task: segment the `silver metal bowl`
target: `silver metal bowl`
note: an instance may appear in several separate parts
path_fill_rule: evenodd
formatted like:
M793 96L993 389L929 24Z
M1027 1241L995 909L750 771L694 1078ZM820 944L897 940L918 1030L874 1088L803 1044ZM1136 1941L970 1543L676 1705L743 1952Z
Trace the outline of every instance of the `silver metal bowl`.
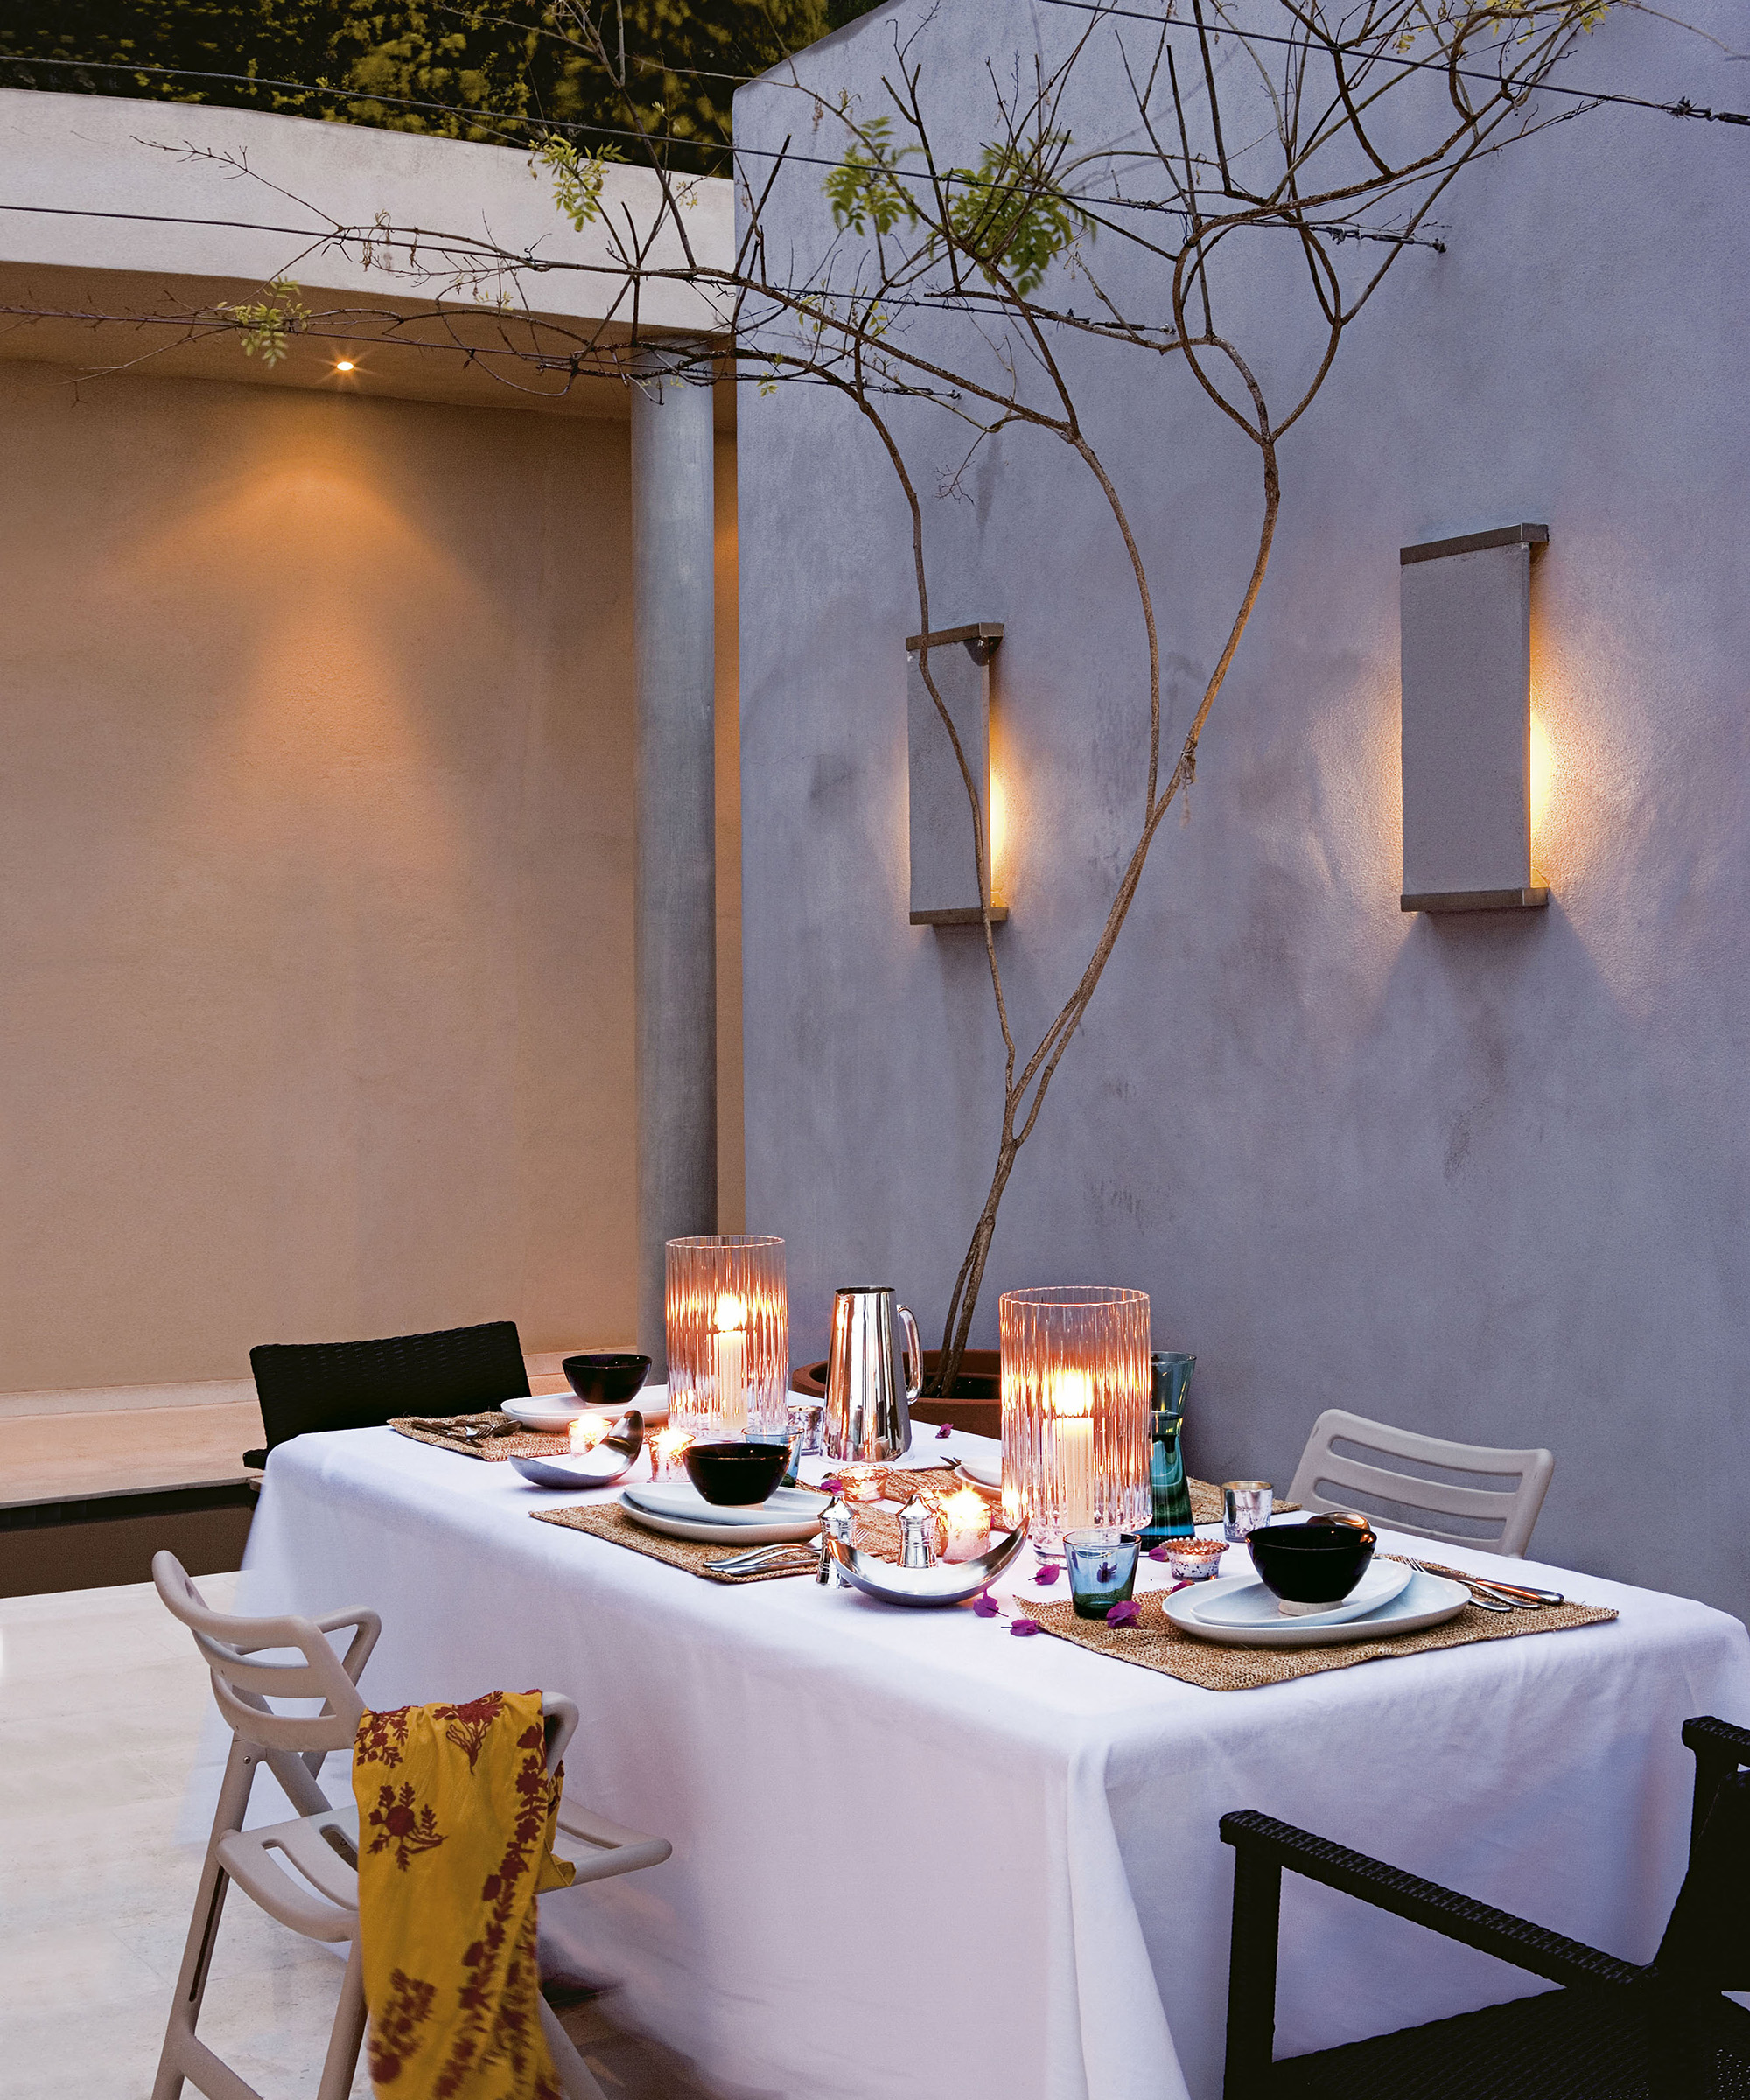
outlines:
M588 1488L612 1484L630 1470L641 1452L644 1424L641 1413L634 1408L617 1419L608 1435L586 1452L551 1459L512 1457L509 1462L520 1475L538 1487L562 1489Z
M941 1562L924 1569L903 1569L836 1539L830 1542L831 1553L851 1584L864 1592L889 1603L914 1607L938 1607L962 1603L981 1592L1010 1564L1026 1542L1026 1530L1019 1528L1007 1534L983 1556L966 1562Z

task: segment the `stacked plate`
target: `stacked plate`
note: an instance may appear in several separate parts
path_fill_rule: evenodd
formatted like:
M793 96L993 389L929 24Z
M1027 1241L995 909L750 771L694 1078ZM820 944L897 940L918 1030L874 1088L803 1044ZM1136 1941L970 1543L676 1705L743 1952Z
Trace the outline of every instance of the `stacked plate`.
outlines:
M1255 1575L1235 1576L1184 1587L1164 1597L1163 1610L1171 1622L1187 1634L1228 1646L1286 1648L1332 1645L1379 1634L1400 1634L1438 1624L1457 1616L1469 1600L1469 1592L1458 1582L1419 1573L1399 1561L1375 1561L1348 1599L1321 1612L1284 1614L1277 1600Z
M585 1416L609 1420L617 1419L631 1407L642 1414L646 1425L664 1424L668 1418L668 1396L666 1384L643 1386L630 1399L603 1406L586 1404L570 1392L557 1392L501 1402L500 1410L528 1430L555 1433L566 1432L573 1421Z
M737 1545L806 1541L815 1536L830 1497L802 1488L778 1488L760 1504L724 1507L707 1502L690 1483L666 1483L630 1486L621 1492L620 1505L634 1522L664 1536L694 1542Z

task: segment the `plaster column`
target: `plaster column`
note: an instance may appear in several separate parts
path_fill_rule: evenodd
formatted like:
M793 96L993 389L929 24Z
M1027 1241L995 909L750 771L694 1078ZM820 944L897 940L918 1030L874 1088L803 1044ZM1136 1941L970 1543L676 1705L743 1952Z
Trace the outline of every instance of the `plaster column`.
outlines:
M661 352L648 352L631 398L637 716L635 930L638 1123L639 1348L653 1357L652 1381L665 1376L664 1242L670 1237L717 1230L713 433L711 387L659 376L671 366Z

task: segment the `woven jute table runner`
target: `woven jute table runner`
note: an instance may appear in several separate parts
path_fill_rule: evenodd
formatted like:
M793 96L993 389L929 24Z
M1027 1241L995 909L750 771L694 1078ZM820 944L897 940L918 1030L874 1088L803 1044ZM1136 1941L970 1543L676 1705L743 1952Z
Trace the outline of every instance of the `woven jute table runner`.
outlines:
M457 1433L466 1426L494 1430L508 1418L496 1410L453 1418L453 1430L450 1434L417 1425L425 1418L393 1418L385 1425L410 1439L486 1461L504 1461L514 1457L553 1458L570 1455L568 1432L518 1432L494 1434L470 1440Z
M1042 1630L1076 1645L1210 1690L1227 1691L1253 1689L1378 1660L1480 1642L1552 1632L1613 1620L1618 1616L1614 1609L1572 1603L1501 1615L1469 1603L1454 1619L1438 1626L1387 1639L1360 1640L1338 1645L1298 1649L1237 1648L1217 1645L1182 1633L1165 1617L1161 1592L1138 1600L1142 1610L1135 1625L1114 1628L1101 1621L1077 1618L1070 1602L1039 1603L1017 1597L1016 1610L1035 1620Z
M648 1531L634 1522L617 1502L572 1505L549 1510L530 1512L536 1520L587 1533L711 1581L733 1585L808 1574L809 1569L800 1562L746 1575L728 1575L707 1567L706 1561L726 1557L738 1550L734 1532L726 1529L723 1541L706 1544L671 1538Z
M798 1563L747 1575L726 1575L706 1565L709 1560L724 1558L736 1550L735 1531L725 1527L724 1541L707 1544L674 1539L648 1530L631 1519L617 1502L572 1505L556 1509L529 1512L539 1520L590 1534L712 1581L734 1584L809 1574L810 1570ZM864 1506L852 1508L853 1542L859 1550L898 1562L901 1530L896 1516L888 1510Z

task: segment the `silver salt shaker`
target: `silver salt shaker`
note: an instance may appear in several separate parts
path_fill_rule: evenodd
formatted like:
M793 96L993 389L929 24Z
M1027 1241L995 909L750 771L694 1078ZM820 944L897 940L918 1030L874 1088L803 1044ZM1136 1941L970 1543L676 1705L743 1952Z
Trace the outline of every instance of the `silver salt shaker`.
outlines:
M832 1553L831 1542L836 1538L849 1549L852 1540L852 1513L841 1497L836 1495L821 1518L819 1557L816 1578L818 1585L832 1587L854 1587Z
M937 1522L934 1510L916 1497L900 1512L901 1542L900 1564L902 1569L923 1569L935 1565L934 1534Z

